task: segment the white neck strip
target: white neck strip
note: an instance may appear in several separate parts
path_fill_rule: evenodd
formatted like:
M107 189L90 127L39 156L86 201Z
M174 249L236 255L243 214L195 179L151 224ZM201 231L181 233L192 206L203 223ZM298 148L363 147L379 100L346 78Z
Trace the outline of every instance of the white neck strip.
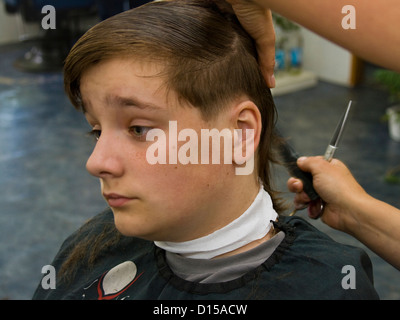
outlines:
M261 187L259 192L255 199L248 209L238 218L224 227L206 236L186 242L176 242L154 241L155 245L169 252L180 254L186 257L194 259L210 259L222 254L229 252L244 246L256 240L263 238L269 231L272 226L271 221L275 221L278 215L274 209L270 195Z

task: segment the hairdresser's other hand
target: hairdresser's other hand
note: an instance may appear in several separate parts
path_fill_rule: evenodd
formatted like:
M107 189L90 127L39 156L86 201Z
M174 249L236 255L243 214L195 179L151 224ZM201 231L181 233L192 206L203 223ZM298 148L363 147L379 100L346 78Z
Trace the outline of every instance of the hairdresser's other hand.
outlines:
M312 174L313 178L313 186L324 202L324 208L321 220L332 228L347 232L350 225L353 225L356 218L352 214L357 211L358 203L369 196L354 178L349 170L341 161L334 159L330 162L325 160L321 157L303 157L298 159L298 164L299 168ZM295 206L300 207L305 205L309 205L309 217L316 218L320 213L321 207L319 201L311 202L303 190L303 185L301 180L291 177L288 181L288 189L292 192L296 192L295 201Z
M264 8L252 0L225 0L232 5L234 11L243 27L252 37L256 43L260 67L268 85L271 88L275 87L274 66L275 68L275 33L273 23L272 14L270 10Z

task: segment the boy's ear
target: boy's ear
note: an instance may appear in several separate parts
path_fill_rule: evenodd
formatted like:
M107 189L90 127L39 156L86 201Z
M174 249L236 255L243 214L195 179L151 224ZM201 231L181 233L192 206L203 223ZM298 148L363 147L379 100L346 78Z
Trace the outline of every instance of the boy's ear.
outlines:
M242 133L242 137L239 136L244 144L248 138L253 138L246 134L246 129L252 129L254 133L254 151L256 150L259 144L262 127L261 113L256 105L251 101L240 102L234 109L233 112L234 129L241 129Z
M233 110L234 132L234 142L233 159L236 164L240 165L249 160L250 156L253 159L260 141L260 137L262 128L261 114L257 106L251 101L244 101L235 106Z

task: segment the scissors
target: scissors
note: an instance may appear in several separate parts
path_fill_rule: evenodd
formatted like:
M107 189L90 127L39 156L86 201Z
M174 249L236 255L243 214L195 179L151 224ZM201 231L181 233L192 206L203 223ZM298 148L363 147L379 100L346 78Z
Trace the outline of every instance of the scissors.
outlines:
M281 148L281 153L285 161L285 164L291 174L296 177L303 181L303 189L307 194L312 202L320 199L319 195L314 189L312 183L312 175L309 173L301 171L298 167L296 163L299 156L291 147L288 143L284 143ZM352 101L350 100L348 105L337 126L329 144L326 150L324 155L324 159L329 162L333 159L334 154L337 149L345 127L351 107ZM300 208L295 208L288 216L293 216L297 211L305 209L308 206ZM321 202L321 215L323 211L324 204Z

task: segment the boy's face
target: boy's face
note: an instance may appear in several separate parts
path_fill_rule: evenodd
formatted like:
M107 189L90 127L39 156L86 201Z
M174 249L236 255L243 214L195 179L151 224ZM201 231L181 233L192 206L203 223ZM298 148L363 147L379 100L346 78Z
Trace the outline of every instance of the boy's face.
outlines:
M87 162L87 169L93 175L100 178L101 191L114 213L116 228L125 235L141 237L149 240L182 241L191 240L205 235L223 226L220 213L228 211L227 202L227 184L234 174L234 166L230 164L183 164L178 160L176 164L169 164L169 121L176 121L178 134L182 129L189 128L195 130L199 139L201 129L217 129L232 128L231 119L223 112L214 120L207 122L202 119L199 109L180 105L174 92L170 91L168 95L163 85L163 80L156 75L161 69L155 64L141 63L134 60L115 59L102 62L92 67L83 74L80 88L86 118L96 134L100 135L92 153ZM153 128L161 129L166 135L166 156L167 164L150 164L146 155L147 149L157 141L146 141L146 134ZM177 142L177 150L190 139ZM198 149L200 154L200 138Z

